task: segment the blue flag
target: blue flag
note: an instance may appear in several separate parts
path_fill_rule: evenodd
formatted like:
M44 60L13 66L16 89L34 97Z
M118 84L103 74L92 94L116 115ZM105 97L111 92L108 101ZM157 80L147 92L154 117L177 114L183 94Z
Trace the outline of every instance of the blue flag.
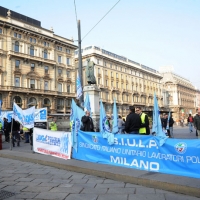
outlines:
M2 100L0 100L0 114L1 116L2 104Z
M103 105L102 101L100 101L100 131L104 139L105 138L106 138L108 142L108 144L112 145L113 143L114 145L114 135L115 134L111 133L108 120L106 116L106 115Z
M80 130L82 124L81 119L83 115L84 117L84 112L81 108L77 106L73 100L72 101L72 106L73 114L70 116L70 120L73 121L72 128L72 146L76 151L77 153L78 142L77 140L78 130Z
M153 121L152 132L155 133L156 133L156 137L158 137L160 144L161 147L165 142L166 139L168 138L164 132L163 133L161 122L159 110L158 104L156 96L156 94L154 94L154 104L153 117Z
M168 115L167 125L166 129L169 130L169 125L170 115L171 117L170 111Z
M89 94L87 93L85 98L84 107L85 109L91 113L91 107L90 103Z
M70 120L71 121L73 121L74 117L74 113L76 108L76 104L73 98L72 100L71 107Z
M79 99L82 95L82 87L79 75L79 73L77 73L76 87L77 89L77 99Z
M112 133L115 134L119 132L118 123L118 115L116 103L116 101L114 98L113 111L113 124Z

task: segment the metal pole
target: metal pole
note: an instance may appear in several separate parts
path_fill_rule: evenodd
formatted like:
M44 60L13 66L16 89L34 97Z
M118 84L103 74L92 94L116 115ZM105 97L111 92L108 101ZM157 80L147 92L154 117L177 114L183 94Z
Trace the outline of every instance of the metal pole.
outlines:
M81 44L81 33L80 20L78 20L78 26L77 24L78 28L78 47L79 49L78 53L79 51L78 58L78 64L79 62L78 67L78 71L80 79L81 85L83 87L82 71L82 59ZM83 106L83 104L84 100L83 93L82 95L79 99L79 103L82 108Z

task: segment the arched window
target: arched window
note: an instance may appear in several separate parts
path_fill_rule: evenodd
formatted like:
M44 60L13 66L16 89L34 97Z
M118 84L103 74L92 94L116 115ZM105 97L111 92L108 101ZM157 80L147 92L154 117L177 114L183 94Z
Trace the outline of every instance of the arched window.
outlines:
M22 100L20 96L15 96L14 99L16 104L20 107L22 106Z
M27 108L28 107L32 107L33 106L37 107L37 100L33 97L31 97L28 102Z
M15 43L14 50L15 52L19 52L19 42L17 40Z
M50 107L51 105L50 100L47 98L45 98L43 104L44 107Z
M33 56L34 56L34 46L31 45L30 48L30 55Z
M47 59L47 50L44 50L44 59Z

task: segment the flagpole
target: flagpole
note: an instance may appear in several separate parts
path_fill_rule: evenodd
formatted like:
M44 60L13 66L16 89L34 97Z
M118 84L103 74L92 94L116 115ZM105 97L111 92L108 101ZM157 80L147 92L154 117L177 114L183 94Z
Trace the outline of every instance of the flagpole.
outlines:
M79 47L78 56L78 64L79 62L78 66L78 70L81 86L81 87L83 86L82 75L82 58L81 41L82 43L81 38L81 32L80 21L79 19L77 23L78 31L78 49ZM79 99L79 103L82 108L83 106L84 98L83 94L82 94Z
M12 151L12 140L14 140L12 137L13 137L12 130L13 129L13 115L12 115L12 121L11 121L11 132L10 132L10 149ZM15 98L13 102L13 105L15 103ZM13 113L13 114L15 114Z

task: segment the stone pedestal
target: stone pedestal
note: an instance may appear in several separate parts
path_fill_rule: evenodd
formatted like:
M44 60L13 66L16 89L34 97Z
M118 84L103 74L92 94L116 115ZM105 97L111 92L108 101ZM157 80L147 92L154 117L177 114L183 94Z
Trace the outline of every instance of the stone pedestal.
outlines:
M99 128L100 111L99 103L100 101L99 93L101 90L96 86L98 85L88 85L84 86L83 90L84 94L84 98L85 98L87 93L88 93L90 101L91 110L91 114L93 121L95 129L98 130Z

